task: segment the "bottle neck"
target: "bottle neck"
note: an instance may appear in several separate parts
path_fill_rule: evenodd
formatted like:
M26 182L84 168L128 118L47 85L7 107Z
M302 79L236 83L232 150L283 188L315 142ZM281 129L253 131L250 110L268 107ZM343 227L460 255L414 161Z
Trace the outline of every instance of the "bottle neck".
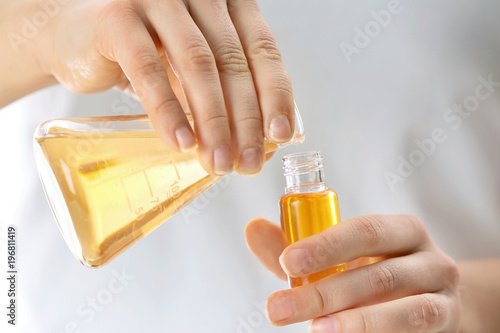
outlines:
M286 180L286 184L285 193L310 193L323 191L327 189L327 184L324 175L322 157L319 151L314 151L310 152L290 154L282 158L283 162L284 173Z

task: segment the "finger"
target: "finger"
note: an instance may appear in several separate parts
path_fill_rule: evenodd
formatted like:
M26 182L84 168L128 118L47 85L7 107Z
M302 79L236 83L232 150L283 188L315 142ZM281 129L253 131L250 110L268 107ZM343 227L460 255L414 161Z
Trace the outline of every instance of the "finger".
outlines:
M101 38L98 44L101 52L107 58L117 61L126 75L145 109L156 131L169 148L176 151L187 151L193 149L196 144L193 132L176 97L169 84L168 77L153 40L140 18L126 2L112 2L102 14L105 34Z
M318 317L352 308L384 302L408 296L425 293L443 291L454 292L458 281L458 271L454 262L434 252L426 251L416 253L408 256L395 258L336 275L307 285L274 293L269 299L269 317L273 322L285 325ZM294 312L286 318L278 316L285 311L278 305L282 303L281 299L288 299L293 306ZM275 299L281 300L276 304Z
M170 64L165 53L161 56L162 61L166 70L170 85L176 96L176 97L180 104L186 115L192 116L190 109L183 91L179 81L177 77L172 69ZM189 117L188 118L189 121Z
M222 86L225 102L229 117L233 147L233 153L236 158L235 169L240 175L254 175L260 173L264 159L264 143L262 119L256 92L247 60L236 31L230 18L225 0L214 1L194 0L190 4L190 13L207 40L214 55Z
M370 215L351 219L331 227L320 233L299 241L287 247L280 258L281 265L288 275L295 277L309 274L362 257L371 257L385 255L403 255L428 246L432 243L423 223L416 217L408 215Z
M250 66L258 96L263 119L265 136L272 142L285 142L292 138L294 126L294 105L291 81L284 66L272 32L263 17L256 0L228 0L229 12L237 31Z
M424 332L457 333L460 322L460 306L456 296L450 296L443 294L423 294L412 296L385 303L343 311L329 316L315 319L310 323L309 333L330 333L334 332L351 333L361 332L368 333L397 333L404 332L409 333Z
M162 43L166 50L169 61L181 84L188 104L194 118L195 133L199 147L198 156L202 165L207 172L223 175L231 172L233 168L233 161L231 145L231 134L220 81L214 57L204 37L192 19L186 7L182 1L171 1L163 2L147 2L145 10Z
M279 278L286 280L287 278L278 261L279 256L283 250L284 246L280 227L265 219L259 217L252 220L248 223L245 229L246 239L248 245L251 251L264 266Z

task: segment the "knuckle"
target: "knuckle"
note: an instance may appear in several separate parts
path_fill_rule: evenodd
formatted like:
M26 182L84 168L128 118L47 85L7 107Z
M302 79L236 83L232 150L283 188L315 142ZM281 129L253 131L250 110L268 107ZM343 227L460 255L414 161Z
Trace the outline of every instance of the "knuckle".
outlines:
M214 132L218 132L223 128L228 126L228 120L227 116L220 114L213 114L203 119L204 127L206 127L210 129Z
M179 108L180 108L180 106L178 100L174 97L169 97L171 98L167 98L163 99L157 103L156 107L154 107L151 111L151 112L158 113L167 112L175 110Z
M135 86L134 88L139 90L138 95L140 92L145 93L149 91L153 91L158 88L161 83L161 76L164 69L163 64L156 59L155 55L150 54L145 52L139 52L134 56L138 65L133 70L134 74L139 80L140 87Z
M438 329L443 311L440 305L434 300L424 295L419 296L421 297L416 297L413 305L411 308L409 322L412 327L421 330L434 330Z
M256 145L260 146L264 145L264 136L262 128L262 120L260 114L254 115L250 114L250 112L248 112L237 118L234 126L238 129L243 130L241 137L241 142L239 139L239 144L242 148L248 145Z
M284 97L288 99L292 94L293 96L293 91L291 81L289 77L283 68L283 71L279 71L281 72L275 74L273 80L273 84L271 88L272 91L282 92Z
M337 250L337 242L333 240L333 235L327 235L323 232L316 235L319 238L313 251L312 260L317 263L327 262L330 261L334 261L334 257Z
M257 32L257 38L251 44L250 50L250 55L256 58L263 58L275 62L282 62L281 54L276 44L274 37L268 28L262 29Z
M443 269L447 278L446 277L445 283L447 288L452 291L456 290L458 286L460 278L460 272L457 265L456 261L449 256L443 253L444 256L442 266L443 264Z
M360 232L367 236L366 241L367 241L367 245L371 247L375 247L380 244L383 238L383 224L382 226L383 217L376 215L369 216L363 216L358 219Z
M412 233L416 236L423 240L430 241L430 236L427 231L425 224L422 219L417 216L413 215L403 215L404 219L405 218L408 223L408 227L412 229Z
M331 295L327 293L323 290L314 285L312 285L312 289L314 293L314 298L316 301L316 308L313 312L318 313L324 314L328 312L328 309L330 309L332 304Z
M336 331L334 332L341 332L354 331L360 333L370 333L374 332L374 330L378 332L380 327L379 321L375 313L364 308L354 312L346 311L338 313L335 317Z
M416 231L420 231L424 229L425 229L425 227L424 223L418 216L412 215L404 215L412 228Z
M378 266L373 266L369 269L368 274L368 279L369 285L371 289L375 296L383 296L389 294L395 290L396 282L396 275L387 267L383 265Z
M454 290L458 287L460 279L460 272L458 267L454 260L453 262L453 265L449 265L448 271L450 284L450 289Z
M138 74L139 76L148 77L155 74L160 73L164 70L163 66L154 55L144 52L139 52L134 55L135 60L136 59L135 63L138 65L134 68L134 72Z
M361 311L360 314L360 319L359 321L361 325L360 330L360 332L364 333L368 333L370 329L373 325L370 323L372 322L371 317L367 312L363 311Z
M249 73L249 67L245 56L242 50L237 47L238 46L224 46L217 52L215 57L216 61L217 67L220 73L239 74L245 73Z
M237 126L254 129L261 129L262 127L262 118L258 115L250 115L250 111L244 113L248 115L246 115L236 121Z
M215 61L214 56L211 51L203 39L199 37L195 37L188 41L186 48L183 53L182 65L185 69L192 70L200 70L204 71L213 69L215 65Z

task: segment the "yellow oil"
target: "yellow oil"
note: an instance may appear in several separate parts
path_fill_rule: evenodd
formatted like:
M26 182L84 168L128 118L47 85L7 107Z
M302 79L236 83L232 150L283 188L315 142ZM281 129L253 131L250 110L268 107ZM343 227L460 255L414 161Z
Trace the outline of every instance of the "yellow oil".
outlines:
M83 264L92 267L100 267L170 217L220 178L208 175L199 164L195 153L180 154L169 151L153 131L128 131L126 132L96 132L74 133L60 137L41 138L37 140L51 167L67 206L82 252Z
M334 225L340 223L340 216L337 195L333 190L328 189L324 191L311 193L292 193L283 195L280 200L281 216L281 224L285 247L305 238L321 232ZM317 281L336 273L346 270L346 264L341 264L306 276L295 278L289 277L290 287L295 287L300 286Z
M46 136L36 139L55 178L65 203L72 224L71 228L78 240L77 249L82 252L75 255L88 267L99 267L105 264L162 223L215 183L222 177L208 175L200 165L195 152L187 153L176 153L169 150L153 130L135 131L73 131L52 126ZM278 149L278 145L265 141L265 152Z

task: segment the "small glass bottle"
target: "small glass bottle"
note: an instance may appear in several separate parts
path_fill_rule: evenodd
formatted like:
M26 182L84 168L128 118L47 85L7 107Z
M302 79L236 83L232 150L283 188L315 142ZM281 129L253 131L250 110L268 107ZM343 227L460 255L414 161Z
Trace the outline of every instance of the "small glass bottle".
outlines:
M322 158L319 151L289 154L283 158L286 185L285 194L280 199L281 224L285 246L290 245L300 240L318 233L340 222L340 216L337 196L335 192L328 188L324 176ZM291 288L314 282L347 269L344 263L306 276L295 278L289 276L289 283Z

